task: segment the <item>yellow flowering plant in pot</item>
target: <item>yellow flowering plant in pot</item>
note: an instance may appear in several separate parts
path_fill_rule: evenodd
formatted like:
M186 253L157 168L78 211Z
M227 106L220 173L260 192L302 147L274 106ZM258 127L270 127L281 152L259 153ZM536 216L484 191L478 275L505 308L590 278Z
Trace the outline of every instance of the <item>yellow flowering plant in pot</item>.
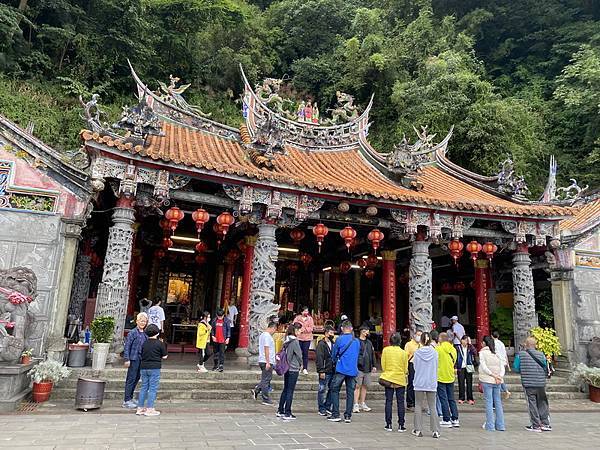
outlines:
M561 356L561 346L555 330L551 328L543 328L538 326L530 330L530 334L537 340L537 349L543 353L549 361L557 356Z

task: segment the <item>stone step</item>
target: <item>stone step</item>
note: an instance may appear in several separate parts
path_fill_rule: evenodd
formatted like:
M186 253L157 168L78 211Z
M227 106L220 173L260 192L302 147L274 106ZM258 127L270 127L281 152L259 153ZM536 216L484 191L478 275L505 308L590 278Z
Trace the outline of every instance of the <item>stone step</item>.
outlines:
M157 395L158 400L216 400L220 399L227 400L247 400L251 398L250 390L245 391L219 390L203 390L189 389L185 390L177 389L167 389L161 386ZM588 397L588 394L577 392L548 392L548 399L583 399ZM52 399L61 400L75 399L75 389L71 388L56 387L52 393ZM316 400L316 393L311 391L296 391L293 398L300 400ZM105 398L110 400L117 399L121 399L123 395L123 389L114 390L113 388L105 390ZM369 401L383 401L385 394L381 391L373 391L368 394ZM525 395L521 392L515 392L510 399L523 399ZM476 391L474 394L476 400L481 401L483 395ZM280 392L277 388L273 393L273 398L278 399ZM345 398L345 392L343 388L339 398Z
M244 391L253 388L256 384L258 380L225 380L203 379L201 374L198 378L194 379L161 379L161 386L166 389L172 389L177 388L183 390L197 389L198 390L217 390ZM573 385L565 383L552 383L547 386L547 392L577 392L578 388ZM318 391L318 384L315 378L315 381L303 380L299 380L296 387L297 391ZM125 379L112 379L107 381L106 387L115 390L120 389L124 389L125 383ZM77 379L70 378L61 382L57 388L66 388L75 389L77 385ZM519 392L523 391L521 383L507 383L508 389L512 392ZM283 385L283 381L281 377L275 377L272 382L272 386L277 389L282 389ZM383 387L374 380L368 391L384 391ZM454 390L459 391L456 385Z

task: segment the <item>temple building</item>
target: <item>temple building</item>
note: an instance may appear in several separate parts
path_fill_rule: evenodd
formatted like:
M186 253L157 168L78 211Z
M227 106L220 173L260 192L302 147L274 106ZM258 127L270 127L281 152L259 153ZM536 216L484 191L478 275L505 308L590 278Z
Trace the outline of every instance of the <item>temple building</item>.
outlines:
M61 338L100 314L116 317L116 352L141 298L160 299L167 314L167 339L174 344L187 340L200 313L236 303L240 314L236 353L244 355L256 354L258 335L274 315L284 319L306 304L319 324L346 314L357 327L367 319L380 320L383 345L394 331L405 328L427 330L455 315L476 341L491 332L490 314L499 308L510 309L514 326L510 338L517 346L538 323L535 294L542 291L554 293L554 322L572 357L586 359L579 348L592 335L599 335L598 231L599 213L597 198L580 207L582 189L559 189L551 179L541 201L529 201L524 180L515 174L512 160L506 159L495 176L477 175L451 162L447 155L453 132L438 140L422 127L385 154L374 149L368 139L372 101L361 112L348 94L341 93L329 120L310 101L291 108L280 92L281 80L269 79L253 88L241 70L245 88L239 129L220 124L186 101L175 77L155 91L132 71L140 104L125 108L117 124L104 123L97 95L84 105L87 127L81 132L82 150L65 158L11 123L1 121L0 153L0 249L0 267L29 266L38 276L40 312L49 324L43 329L47 349L61 351ZM17 198L24 196L49 198L41 210ZM571 266L558 266L561 252L575 252ZM594 312L584 313L575 300L594 296L586 305ZM575 340L566 335L577 327Z

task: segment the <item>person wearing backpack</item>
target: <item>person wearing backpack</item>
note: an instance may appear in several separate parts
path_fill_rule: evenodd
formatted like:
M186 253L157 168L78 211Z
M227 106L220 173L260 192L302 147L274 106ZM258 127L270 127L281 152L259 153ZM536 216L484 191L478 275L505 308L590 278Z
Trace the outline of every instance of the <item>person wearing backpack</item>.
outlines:
M531 424L525 427L528 431L540 433L543 431L553 431L549 421L549 404L545 388L548 375L548 367L544 354L536 349L537 342L534 337L528 337L525 342L525 349L517 354L515 358L513 367L514 371L521 374L521 382L523 386L527 400Z
M283 347L285 354L285 359L279 355L279 361L276 361L276 364L287 365L287 370L283 373L284 379L284 384L280 399L276 416L285 420L295 420L296 416L292 414L291 410L294 392L295 388L302 365L302 351L298 340L298 336L302 328L301 324L295 323L288 326L286 334L286 338ZM281 370L276 367L277 373L281 375ZM281 364L284 360L286 364Z
M344 414L344 423L350 423L352 414L355 384L355 379L358 374L358 359L360 348L360 344L354 336L352 323L347 320L341 324L343 333L336 341L332 350L332 357L335 367L335 373L332 382L332 414L327 419L332 422L341 422L339 407L339 396L342 383L346 384L346 406Z
M324 338L319 341L316 350L316 368L319 378L319 387L317 396L318 404L318 415L325 416L331 414L331 383L334 373L333 361L331 357L333 344L333 339L335 335L335 330L333 326L327 325L324 331Z

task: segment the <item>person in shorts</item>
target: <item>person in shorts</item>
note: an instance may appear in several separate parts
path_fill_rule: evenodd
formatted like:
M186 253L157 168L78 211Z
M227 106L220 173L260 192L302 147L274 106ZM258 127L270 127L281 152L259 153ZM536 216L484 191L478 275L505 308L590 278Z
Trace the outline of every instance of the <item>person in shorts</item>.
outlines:
M368 338L370 332L369 327L363 325L359 329L359 338L360 348L358 362L358 374L356 378L356 385L354 393L354 402L353 413L357 413L362 411L367 412L371 411L371 408L367 406L366 401L367 390L371 382L371 374L376 372L375 352L372 343Z

